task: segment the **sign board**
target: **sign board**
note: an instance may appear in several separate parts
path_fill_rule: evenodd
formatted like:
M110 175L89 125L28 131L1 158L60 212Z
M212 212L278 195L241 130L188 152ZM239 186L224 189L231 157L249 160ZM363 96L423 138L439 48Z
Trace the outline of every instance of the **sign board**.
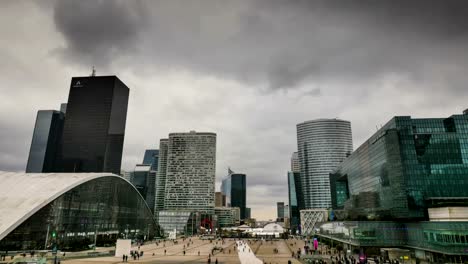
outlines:
M124 255L129 255L131 250L131 240L129 239L118 239L116 244L115 257L121 257Z

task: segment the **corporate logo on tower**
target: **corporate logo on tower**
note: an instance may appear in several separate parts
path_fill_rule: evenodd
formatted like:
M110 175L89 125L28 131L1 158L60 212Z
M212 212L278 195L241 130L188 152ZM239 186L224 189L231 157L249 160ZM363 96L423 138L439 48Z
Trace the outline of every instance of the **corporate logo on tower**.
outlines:
M83 87L83 85L82 85L80 80L76 81L76 83L72 86L75 87Z

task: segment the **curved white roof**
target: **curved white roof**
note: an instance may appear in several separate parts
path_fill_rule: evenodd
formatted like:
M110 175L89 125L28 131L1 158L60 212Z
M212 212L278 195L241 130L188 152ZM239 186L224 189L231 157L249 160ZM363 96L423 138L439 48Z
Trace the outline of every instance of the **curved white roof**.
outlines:
M280 225L276 223L269 223L263 227L263 232L269 232L282 233L284 232L284 228Z
M0 171L0 240L35 213L52 201L73 188L88 181L103 177L117 177L120 179L127 181L119 176L109 173L30 173L4 172Z

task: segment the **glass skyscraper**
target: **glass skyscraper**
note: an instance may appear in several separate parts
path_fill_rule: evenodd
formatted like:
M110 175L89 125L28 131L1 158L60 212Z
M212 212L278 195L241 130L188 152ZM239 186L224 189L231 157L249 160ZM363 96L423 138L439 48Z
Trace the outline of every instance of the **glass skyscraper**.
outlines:
M319 119L301 123L297 125L297 138L301 183L305 209L320 208L329 208L331 205L331 200L329 178L329 173L339 165L352 151L352 140L351 125L349 121L334 119Z
M129 89L120 79L115 76L92 76L88 77L73 77L71 82L67 108L67 112L63 132L61 152L61 166L60 170L66 172L111 172L116 174L120 173L122 154L124 139Z
M151 165L151 170L155 171L158 169L159 151L158 149L149 149L145 151L145 152L142 164L149 165Z
M26 170L27 173L36 172L36 173L43 172L51 172L55 171L58 162L57 158L60 145L60 141L63 129L64 121L64 113L53 110L40 110L37 114L28 160Z
M289 209L290 225L291 233L294 234L299 230L300 220L300 209L304 209L303 202L302 190L301 186L300 173L296 172L288 172L288 195Z
M365 142L330 175L333 203L333 207L345 209L351 219L427 219L428 208L433 207L456 206L468 206L468 115L453 115L446 118L433 118L415 119L408 116L397 116L392 119Z
M226 197L226 205L230 207L240 207L240 219L246 219L246 174L235 173L229 169L227 177L222 181L221 191Z
M151 165L139 164L135 168L130 177L130 181L140 193L143 197L147 203L152 212L154 213L155 207L155 183L156 171L151 170Z

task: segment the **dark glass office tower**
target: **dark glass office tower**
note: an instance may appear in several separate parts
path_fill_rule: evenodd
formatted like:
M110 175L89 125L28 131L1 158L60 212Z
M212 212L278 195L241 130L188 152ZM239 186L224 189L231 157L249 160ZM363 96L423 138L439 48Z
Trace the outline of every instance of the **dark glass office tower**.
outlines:
M240 213L241 219L245 219L246 201L246 175L244 174L232 174L231 177L231 207L239 207L240 209Z
M120 173L122 154L124 139L129 89L120 79L115 76L91 76L89 77L73 77L71 83L67 107L67 115L64 126L61 154L61 170L65 172L111 172L116 174Z
M229 169L228 175L222 182L221 188L221 192L226 196L226 205L229 207L240 207L240 219L246 219L246 175L244 174L235 173Z
M151 165L137 164L135 168L130 177L130 181L136 188L145 200L147 203L151 211L154 213L155 205L155 190L156 186L155 185L156 171L151 170Z
M302 192L301 181L299 172L288 172L288 188L289 208L290 222L291 234L297 234L295 233L301 229L299 227L300 223L300 210L304 209L304 204Z
M64 121L64 113L54 110L40 110L37 114L30 151L27 164L26 171L28 173L37 172L35 173L51 172L55 171L55 167L57 166L57 154L59 149L59 145L63 129Z
M151 165L151 170L155 171L158 169L159 151L158 149L149 149L145 151L145 152L142 164L149 165Z

